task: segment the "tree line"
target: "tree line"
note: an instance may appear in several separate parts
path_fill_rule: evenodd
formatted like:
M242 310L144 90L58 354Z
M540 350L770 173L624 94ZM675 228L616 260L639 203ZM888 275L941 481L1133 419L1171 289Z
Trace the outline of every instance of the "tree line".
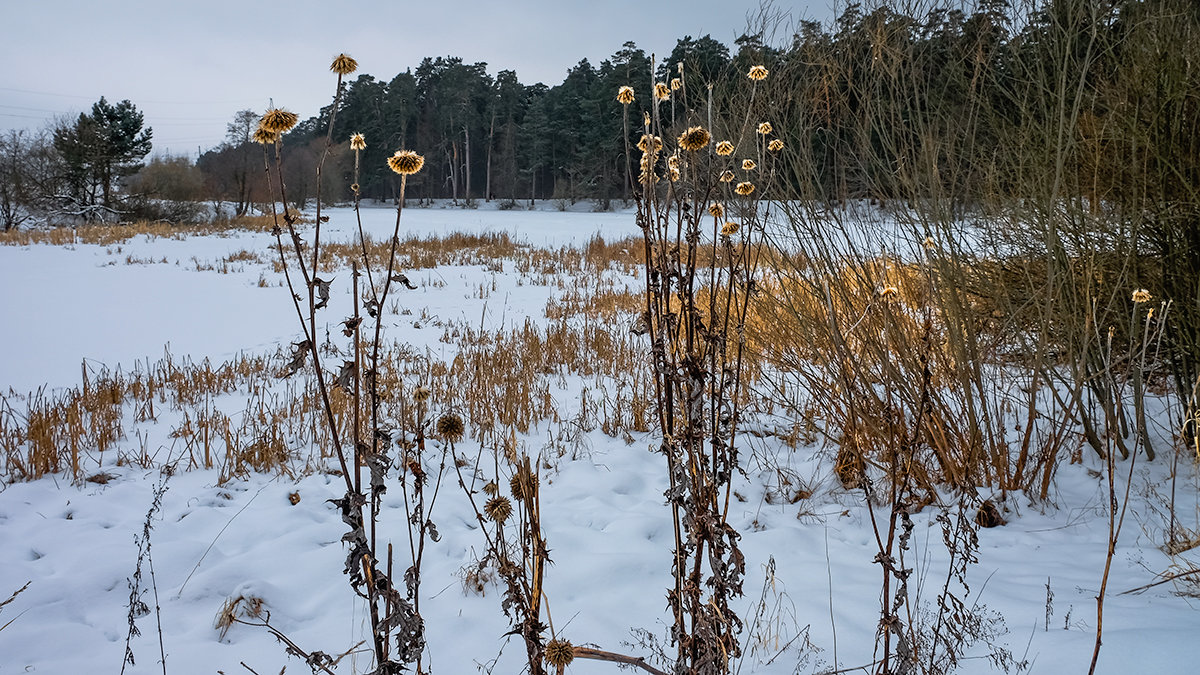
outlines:
M964 206L998 194L1010 199L1051 169L1099 203L1118 194L1150 190L1194 193L1197 173L1197 99L1185 91L1196 76L1189 61L1170 73L1163 70L1178 60L1146 53L1159 47L1145 30L1144 16L1178 6L1175 29L1187 45L1198 23L1195 3L1149 3L1142 0L980 0L967 6L930 3L847 4L840 16L828 23L803 21L789 28L786 40L775 40L770 26L744 33L731 47L709 36L680 38L670 53L656 60L630 41L598 65L581 59L558 85L523 84L512 69L489 74L486 63L468 63L455 56L434 57L387 79L364 73L345 84L336 104L303 121L285 138L284 177L298 207L316 196L315 167L333 114L333 150L325 165L322 196L334 202L352 198L353 158L347 143L353 132L366 136L357 182L364 199L394 200L399 184L384 162L399 147L425 155L428 169L408 187L416 199L488 200L595 200L600 209L629 196L623 120L615 92L628 84L639 93L628 113L635 126L653 101L652 84L680 79L694 110L734 108L746 70L764 64L772 74L764 95L772 97L777 132L787 143L797 171L789 178L797 195L830 199L910 199L918 191L952 194ZM203 153L193 166L185 158L157 157L143 166L152 139L133 103L110 104L102 99L90 112L35 134L11 132L0 140L0 216L6 229L32 218L118 218L167 200L209 200L239 216L267 197L260 149L251 139L259 113L239 110L228 125L226 142ZM1031 134L1049 133L1048 121L1074 143L1057 168L1005 153L1007 144L1031 145ZM1079 82L1078 91L1062 91L1064 82ZM1062 106L1070 106L1070 119L1057 115ZM1129 151L1145 159L1127 162Z

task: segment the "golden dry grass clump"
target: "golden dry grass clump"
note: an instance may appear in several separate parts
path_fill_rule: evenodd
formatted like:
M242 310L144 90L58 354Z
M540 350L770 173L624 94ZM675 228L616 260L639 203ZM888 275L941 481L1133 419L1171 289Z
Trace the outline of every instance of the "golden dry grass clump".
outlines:
M356 151L360 151L366 149L365 137L360 133L355 133L351 135L350 142L350 148Z
M763 65L756 65L751 68L747 74L748 78L755 81L759 81L763 80L768 76L769 72Z
M356 71L358 66L356 60L344 53L337 55L333 61L330 70L342 76L350 74Z
M694 126L689 128L681 134L678 140L679 147L684 150L693 152L699 150L708 145L711 139L711 135L705 128L698 126Z
M634 89L630 86L621 86L618 91L617 100L622 104L627 105L633 103L635 99L635 94Z
M392 157L388 158L388 164L392 171L398 174L406 176L414 174L418 172L423 168L424 162L424 157L410 150L398 150Z
M278 135L285 133L293 128L298 122L298 115L287 110L275 108L267 111L262 117L259 123L259 128L271 133Z

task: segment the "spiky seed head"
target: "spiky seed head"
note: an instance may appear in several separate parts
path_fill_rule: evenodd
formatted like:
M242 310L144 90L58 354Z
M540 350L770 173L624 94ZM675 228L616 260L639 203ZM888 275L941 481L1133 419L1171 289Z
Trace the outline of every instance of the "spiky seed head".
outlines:
M879 291L880 298L889 299L893 298L897 296L899 292L898 287L890 285L883 288Z
M925 249L931 251L936 249L937 245L935 240L930 236L926 236L923 241L923 245Z
M548 642L545 647L544 654L546 662L557 669L563 669L573 661L575 654L573 645L567 640L557 638Z
M271 109L266 112L260 120L259 127L269 132L276 134L283 134L292 129L298 122L298 117L295 113L282 109Z
M356 151L360 151L366 149L365 137L360 133L353 133L350 138L350 148Z
M715 218L722 218L724 215L724 208L722 204L718 202L714 202L708 206L708 213Z
M398 150L393 156L388 158L388 164L392 171L405 176L414 174L420 171L424 164L424 157L410 150Z
M495 481L489 481L483 486L482 491L490 496L496 496L499 492L499 488Z
M743 196L748 196L754 192L755 186L750 182L739 182L735 188L736 193Z
M618 102L625 105L633 103L635 99L635 94L634 89L630 86L621 86L618 91L617 98Z
M724 236L731 236L736 233L739 229L739 224L735 222L731 221L727 221L722 227L720 233Z
M770 141L768 145L768 150L775 153L780 152L784 147L783 141L777 138Z
M1133 303L1145 303L1150 301L1152 297L1149 291L1145 289L1138 289L1133 292L1131 298Z
M728 183L734 181L735 177L734 173L730 170L725 170L720 174L719 178L720 182Z
M356 60L342 52L333 61L330 70L340 75L347 75L356 71L358 66Z
M746 171L751 171L756 169L756 164L754 160L748 159L744 159L742 163L742 169Z
M670 82L670 89L673 91L680 89L682 85L682 80L679 78L673 78Z
M644 153L661 151L663 144L661 137L643 134L637 144L637 148ZM653 149L648 151L648 148L652 148Z
M757 133L761 135L768 135L772 133L773 129L772 125L768 122L763 122L758 125L757 129Z
M436 427L438 434L451 441L455 442L461 439L464 433L464 424L462 418L458 415L454 413L447 413L439 418Z
M705 128L698 126L688 128L679 138L678 143L680 148L687 151L697 151L708 145L711 139L711 135Z
M660 82L655 84L655 97L659 100L668 100L671 95L671 90L667 84Z
M429 399L431 395L431 391L428 387L421 385L416 388L413 393L414 399L418 402L423 402Z
M759 81L763 80L768 76L769 72L763 65L756 65L751 68L747 74L748 78L755 81Z
M510 490L514 498L524 501L532 498L538 484L538 476L533 472L528 463L520 463L510 480Z
M734 151L734 146L729 140L723 140L725 141L718 142L715 148L716 154L723 156L731 155Z
M678 167L668 167L668 177L671 182L677 182L681 177L681 173Z
M260 125L253 133L252 138L254 142L264 145L270 145L275 143L280 139L280 134L268 131Z
M350 187L351 191L357 195L360 191L360 185L357 183L353 183Z
M509 518L512 513L512 503L507 497L501 496L495 496L487 501L484 507L485 515L491 520L497 523L503 524Z
M674 154L667 158L667 165L669 169L673 169L678 170L680 163L680 158L678 154Z

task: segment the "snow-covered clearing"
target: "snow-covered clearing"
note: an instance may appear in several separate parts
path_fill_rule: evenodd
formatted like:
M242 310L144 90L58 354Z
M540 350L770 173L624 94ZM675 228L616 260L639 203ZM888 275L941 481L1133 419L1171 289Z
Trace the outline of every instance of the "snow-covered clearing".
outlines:
M118 449L88 458L87 474L108 473L108 483L73 483L62 475L0 487L0 600L31 582L0 614L0 672L119 672L125 652L130 579L137 565L139 535L160 480L167 486L151 532L153 571L142 569L151 613L138 619L131 673L159 672L159 628L169 673L250 672L306 672L264 629L235 624L223 637L213 622L224 602L239 595L263 598L274 625L304 649L343 653L368 637L368 620L343 575L342 521L332 503L345 489L338 478L320 472L296 478L254 474L222 483L218 470L180 471L166 479L157 469L116 464L119 456L145 449L164 463L183 452L170 432L180 424L179 413L164 406L153 420L135 420L131 410ZM25 394L79 386L82 371L129 370L164 357L223 363L238 354L274 354L296 337L296 313L268 258L273 238L263 232L171 239L136 238L120 245L0 246L1 385L12 407L0 415L21 415ZM831 477L833 451L817 439L791 449L775 438L745 437L746 477L736 479L731 524L741 532L747 561L743 673L805 673L869 665L879 613L880 572L869 509ZM545 584L554 629L577 644L649 657L636 630L664 639L668 622L665 593L670 583L671 515L664 505L665 472L645 433L617 439L569 422L581 419L580 390L593 382L567 374L551 389L559 416L517 439L532 456L544 451L543 521L553 561ZM1005 526L979 530L979 562L969 570L970 597L1008 629L995 640L1036 673L1085 672L1095 637L1095 600L1105 560L1107 490L1098 460L1085 448L1081 463L1060 466L1049 504L1013 494ZM1174 561L1161 551L1164 503L1173 488L1168 461L1140 462L1133 474L1131 510L1114 559L1098 673L1190 673L1200 659L1200 612L1168 582L1139 594L1117 594L1152 582ZM443 536L426 551L422 608L429 635L429 663L434 673L520 672L525 654L500 609L501 591L493 582L481 593L465 591L464 575L484 547L472 510L449 477L432 516ZM460 322L492 331L530 321L545 323L546 301L572 291L577 276L535 283L508 263L408 270L417 288L400 296L392 336L419 351L447 355L446 326ZM597 233L610 240L638 235L631 213L558 212L407 208L402 229L422 235L507 232L514 240L542 247L581 246ZM936 505L919 512L908 561L917 567L911 589L930 608L946 578L946 554ZM1193 528L1197 501L1195 466L1183 461L1174 488L1180 515ZM380 521L399 552L407 552L399 493L388 493ZM353 211L335 208L322 236L349 242L355 229ZM377 239L388 237L396 212L382 207L364 209L364 226ZM351 302L349 284L336 285L326 318L334 335ZM986 645L977 644L959 664L959 673L993 672ZM781 476L803 483L813 496L795 502L777 497ZM576 660L569 673L612 673L614 664ZM367 672L369 655L348 655L338 672ZM245 249L264 257L224 264L220 261ZM213 402L237 413L236 392ZM636 289L639 279L614 273L612 281Z

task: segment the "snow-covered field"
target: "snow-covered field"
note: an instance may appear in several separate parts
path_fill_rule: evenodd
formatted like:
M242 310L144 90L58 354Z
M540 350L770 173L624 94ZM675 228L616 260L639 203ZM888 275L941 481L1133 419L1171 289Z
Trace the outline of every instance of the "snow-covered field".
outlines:
M159 620L168 673L306 672L305 663L289 656L264 629L235 624L223 637L213 622L224 602L240 595L264 598L273 624L307 651L346 652L368 636L368 619L342 574L344 525L330 500L345 491L339 478L320 473L293 479L261 475L221 483L216 470L179 472L167 479L156 470L116 465L112 451L88 469L112 475L108 483L74 483L62 476L0 486L0 602L29 581L28 588L0 610L0 673L119 673L126 648L129 584L138 564L138 536L161 480L167 485L151 534L154 591L143 596L152 613L137 620L132 672L160 672ZM224 275L205 268L240 250L265 251L274 240L264 233L133 241L118 245L0 246L0 317L0 390L9 393L7 415L19 415L26 393L78 386L82 370L123 369L171 355L221 363L240 353L271 353L295 339L295 312L269 263L233 263ZM854 669L872 662L881 577L869 509L830 477L832 451L817 442L791 450L776 441L746 437L747 477L739 478L731 518L747 560L743 673L788 673ZM574 643L648 657L638 635L666 636L672 523L663 498L667 478L650 437L634 434L632 443L595 431L573 438L571 451L542 473L543 521L552 558L545 589L555 630ZM970 598L1008 629L996 639L1033 673L1086 672L1095 636L1095 599L1105 562L1107 489L1095 457L1084 451L1082 463L1060 467L1049 503L1012 495L1005 527L979 530L979 561L969 569ZM1140 463L1133 475L1131 510L1113 562L1098 673L1192 673L1200 659L1200 610L1170 582L1138 594L1117 594L1155 581L1174 561L1161 551L1163 498L1172 490L1169 462ZM501 590L492 584L481 594L465 591L461 576L484 547L473 513L453 481L447 480L432 517L443 537L426 551L422 606L433 673L520 672L525 653L500 610ZM571 289L524 282L511 268L465 265L410 273L418 288L399 297L412 315L468 322L492 330L542 316L546 301ZM503 232L536 246L579 246L597 233L612 240L637 234L631 213L556 212L408 208L403 230L416 233ZM935 505L918 513L909 562L916 565L912 591L930 608L946 575L946 554ZM168 432L179 420L164 412L121 443L150 448L165 460L176 451ZM1196 527L1196 467L1181 461L1174 495L1185 526ZM418 328L406 316L394 336L421 350L445 351L437 321ZM793 503L768 497L781 468L815 490L812 497ZM403 507L397 490L386 496L381 523L401 551ZM531 455L564 442L558 425L546 424L518 440ZM353 211L334 208L324 236L348 242L354 229ZM368 208L363 223L379 239L387 236L395 219L392 208ZM957 667L963 674L995 671L981 643ZM577 379L555 393L564 418L579 410ZM336 286L329 316L332 328L349 307L349 286ZM366 672L371 662L365 651L345 658L337 672ZM614 664L576 660L569 673L613 673ZM148 563L143 566L143 586L151 583Z

